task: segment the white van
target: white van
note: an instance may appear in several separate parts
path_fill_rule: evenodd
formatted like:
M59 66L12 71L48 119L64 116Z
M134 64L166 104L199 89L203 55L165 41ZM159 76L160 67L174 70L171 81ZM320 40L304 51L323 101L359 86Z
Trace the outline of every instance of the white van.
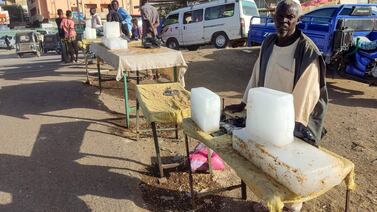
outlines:
M178 49L183 46L188 48L190 50L196 50L201 45L212 43L216 48L225 48L231 40L232 44L239 42L243 42L247 40L250 21L253 16L259 16L258 8L253 0L219 0L206 3L193 5L193 6L183 8L170 12L164 21L164 25L161 36L167 47L174 49ZM259 21L257 18L255 21Z

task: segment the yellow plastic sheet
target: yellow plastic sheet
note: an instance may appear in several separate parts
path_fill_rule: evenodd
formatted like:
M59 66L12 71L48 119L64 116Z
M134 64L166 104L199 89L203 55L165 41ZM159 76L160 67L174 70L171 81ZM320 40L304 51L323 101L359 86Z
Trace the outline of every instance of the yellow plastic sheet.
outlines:
M237 174L253 192L256 196L265 202L269 210L273 212L281 212L285 203L295 203L304 202L315 198L327 192L329 189L325 190L306 196L300 196L295 194L272 178L264 173L264 172L234 150L232 146L232 140L231 136L227 135L216 137L214 137L204 132L189 118L183 120L183 127L184 133L190 137L200 141L220 155L220 156ZM341 161L344 165L342 175L348 189L352 190L355 189L354 177L354 164L350 161L328 150L321 148L325 152L332 155Z
M184 118L190 117L191 113L190 104L190 93L181 86L180 83L161 83L159 84L144 84L136 86L136 94L141 108L143 112L144 116L149 123L153 122L160 123L172 123L181 124ZM166 95L170 89L174 95Z
M84 39L86 38L82 39L83 40L78 42L78 47L81 49L85 49L92 44L97 43L101 43L101 39L100 38L94 39Z

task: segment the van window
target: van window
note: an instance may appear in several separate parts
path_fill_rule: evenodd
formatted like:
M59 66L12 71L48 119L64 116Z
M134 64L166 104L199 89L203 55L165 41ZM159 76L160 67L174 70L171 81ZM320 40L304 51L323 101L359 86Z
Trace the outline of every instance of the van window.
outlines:
M242 6L242 10L244 15L249 16L259 16L259 14L255 3L250 1L243 1L241 2Z
M205 20L212 20L221 18L232 17L234 14L234 8L235 4L233 3L229 4L221 5L218 6L206 8L205 13Z
M202 22L203 18L203 9L198 9L200 10L188 11L190 12L185 12L183 18L183 23L186 24L194 23L198 22Z
M168 16L165 21L164 24L166 26L178 23L178 20L179 14L172 14Z

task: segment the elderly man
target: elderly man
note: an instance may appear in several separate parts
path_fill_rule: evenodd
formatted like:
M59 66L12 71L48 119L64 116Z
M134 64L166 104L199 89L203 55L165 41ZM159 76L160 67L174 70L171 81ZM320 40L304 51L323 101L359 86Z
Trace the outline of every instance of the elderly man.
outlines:
M261 48L259 57L255 63L252 75L247 87L241 104L231 105L226 108L228 111L238 112L243 110L247 102L247 98L249 89L255 87L265 87L293 94L294 99L295 117L296 124L294 134L298 137L313 145L317 146L324 132L324 119L327 108L328 100L328 95L325 80L325 66L324 61L318 49L313 42L298 29L296 27L301 10L301 6L297 2L290 0L282 0L277 6L275 13L274 20L277 32L267 37L264 41Z
M313 42L296 27L301 10L301 6L297 1L287 0L283 0L277 4L274 21L277 33L269 36L264 40L261 48L259 57L255 63L252 75L247 87L241 104L227 106L226 110L238 112L243 110L247 102L248 92L250 88L257 87L265 87L293 94L294 99L295 119L296 123L294 132L295 136L300 138L311 144L316 146L321 139L324 129L323 127L325 114L327 109L328 95L325 80L325 66L324 61L318 49ZM288 205L294 211L301 211L302 203Z

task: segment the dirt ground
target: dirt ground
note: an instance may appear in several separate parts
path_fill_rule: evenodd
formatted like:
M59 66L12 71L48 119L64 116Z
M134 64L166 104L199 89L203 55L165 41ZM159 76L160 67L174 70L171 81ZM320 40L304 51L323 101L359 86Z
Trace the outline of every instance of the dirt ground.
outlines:
M357 188L351 197L351 211L377 211L377 203L377 147L377 87L370 87L365 84L336 76L335 78L328 77L327 82L330 102L325 125L328 132L321 145L336 153L349 159L355 163ZM225 104L238 103L250 77L253 65L258 55L259 48L244 48L217 50L205 48L197 51L183 51L184 58L188 64L188 70L185 76L187 89L198 87L206 87L215 92L225 99ZM141 182L139 187L142 192L146 208L153 211L186 211L190 209L189 202L189 193L187 169L183 164L180 168L167 172L167 182L159 182L155 168L146 168L140 171ZM199 200L198 211L229 211L233 210L244 211L266 211L264 207L252 193L248 190L248 201L241 201L239 189ZM342 184L316 199L304 203L303 211L342 211L345 204L345 186ZM228 166L225 171L215 173L213 179L206 173L195 174L195 189L200 192L208 188L216 188L227 185L237 184L240 180ZM114 111L123 112L122 93L122 83L104 82L104 92L99 97L107 107ZM182 160L184 155L184 143L168 139L174 135L165 132L161 137L162 154L165 160ZM143 143L142 149L136 149L138 160L147 161L151 158L153 163L154 153L151 135L146 133L139 142ZM134 130L113 132L134 140ZM131 97L134 101L134 89L130 88ZM97 81L93 78L92 84L96 85ZM107 73L111 79L112 72ZM138 148L136 144L132 147Z

